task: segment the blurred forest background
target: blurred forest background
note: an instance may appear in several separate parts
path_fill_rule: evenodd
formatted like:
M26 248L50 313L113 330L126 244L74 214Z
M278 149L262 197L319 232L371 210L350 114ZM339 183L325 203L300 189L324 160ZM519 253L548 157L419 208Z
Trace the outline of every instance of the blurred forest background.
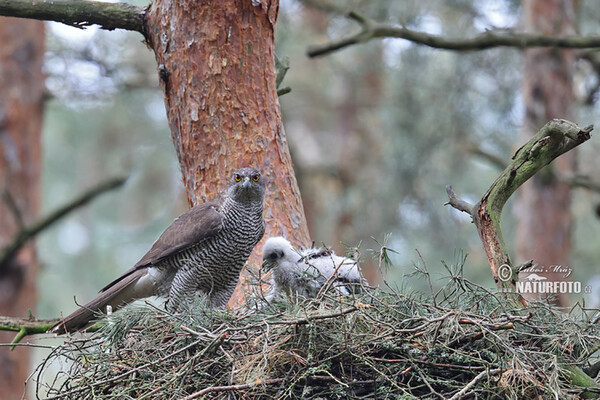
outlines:
M445 186L451 184L459 195L475 204L501 171L494 158L507 162L520 145L519 132L524 113L521 93L522 51L503 47L474 53L437 50L398 39L373 40L315 60L306 57L306 47L357 31L356 23L308 6L309 1L282 0L277 25L277 56L289 58L291 67L283 83L293 90L280 98L283 118L313 240L343 252L346 246L359 246L366 265L374 266L369 249L377 250L387 238L394 266L385 275L386 282L428 292L426 281L403 278L422 263L417 250L432 273L434 285L444 284L442 261L454 265L467 253L464 276L488 287L495 286L477 233L468 216L446 206ZM74 309L73 296L82 303L106 283L136 263L173 218L188 208L175 153L171 140L153 54L145 48L138 33L71 28L49 22L46 65L48 97L43 136L43 187L41 216L95 185L117 175L129 177L123 188L105 194L42 233L37 240L40 264L38 317L51 318ZM353 0L348 6L378 21L404 25L415 30L452 37L469 37L491 29L520 30L521 8L520 1ZM571 211L575 218L572 255L573 279L595 289L585 297L588 306L600 305L600 219L600 196L596 191L576 189ZM572 120L582 126L598 122L597 87L599 80L592 63L578 58L574 80L576 104ZM593 1L578 1L576 23L580 34L600 34L600 11ZM595 137L578 150L580 171L600 179L597 161L600 145ZM515 218L511 200L503 218L504 239L514 255Z

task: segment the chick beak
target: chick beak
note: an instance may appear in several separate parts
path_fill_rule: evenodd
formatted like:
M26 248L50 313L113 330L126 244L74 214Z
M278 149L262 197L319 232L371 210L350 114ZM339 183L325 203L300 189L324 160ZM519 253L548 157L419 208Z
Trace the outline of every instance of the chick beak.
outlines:
M261 271L264 273L268 273L271 269L273 267L274 263L268 260L264 260L261 267Z

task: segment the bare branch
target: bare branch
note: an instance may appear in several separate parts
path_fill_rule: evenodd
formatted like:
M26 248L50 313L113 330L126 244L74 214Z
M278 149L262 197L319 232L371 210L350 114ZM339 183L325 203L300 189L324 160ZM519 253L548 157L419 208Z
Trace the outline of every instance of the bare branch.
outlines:
M502 370L498 368L499 369L485 370L480 373L474 378L462 389L450 398L450 400L457 400L463 397L467 392L470 389L482 378L488 375L494 375L499 373L503 371Z
M292 91L291 87L287 86L279 89L277 89L277 95L280 97L291 92Z
M24 245L35 236L74 210L86 204L98 196L103 193L117 188L125 184L126 178L118 177L104 182L84 193L70 202L29 226L23 228L15 234L12 241L0 251L0 272Z
M580 49L587 48L600 48L600 36L567 36L559 37L510 32L504 33L489 31L471 38L451 38L415 31L402 26L379 23L367 18L356 12L352 11L345 16L348 18L358 22L361 28L360 32L325 44L310 46L307 51L308 57L315 57L322 56L355 44L362 43L378 38L396 38L408 40L414 43L440 49L460 51L469 51L484 50L497 47L511 47L521 49L535 47L576 48Z
M103 381L99 381L93 382L90 386L96 387L100 386L105 385L112 382L118 381L139 371L146 369L151 366L162 362L169 358L170 358L187 350L196 346L202 342L197 340L184 347L181 348L161 358L154 360L135 368L129 370L125 372ZM72 395L80 392L86 389L85 387L81 387L61 394L56 396L46 398L46 400L53 400L57 399L68 398Z
M503 238L500 224L502 210L506 202L517 188L557 157L567 152L589 139L593 126L581 128L572 122L558 119L554 119L541 128L536 135L518 150L512 158L510 163L491 186L471 213L479 234L491 268L494 279L500 291L504 293L514 293L515 285L518 273L511 261ZM458 200L449 186L447 192L452 206L462 211L468 212L468 208ZM506 266L510 268L499 276L499 271ZM517 295L516 300L522 303L526 303L522 297Z
M592 179L590 176L586 175L576 174L571 175L566 175L562 176L562 175L558 177L561 181L574 188L582 188L597 192L600 192L600 182Z
M284 378L275 378L271 379L263 380L258 379L254 382L246 384L242 384L226 386L220 386L208 387L201 390L183 398L180 400L190 400L198 398L204 396L209 393L218 392L235 391L248 389L260 385L266 385L278 383L284 381Z
M97 1L67 0L56 1L48 0L0 0L0 15L10 17L26 18L59 22L81 28L96 24L107 30L122 29L140 32L144 35L144 18L146 9L125 3L110 3Z
M8 189L5 189L2 196L4 199L8 208L13 215L19 229L23 228L24 224L23 217L21 212L14 198Z
M504 170L507 165L506 161L500 157L482 148L474 143L467 143L465 147L468 152L479 157L480 157L489 162L500 170Z
M280 87L282 82L290 67L290 62L289 57L285 57L279 58L275 53L275 64L277 73L276 74L276 89Z
M446 190L449 200L445 205L449 205L458 210L466 213L472 216L473 209L473 205L465 201L458 198L454 192L452 186L446 185Z
M284 87L280 87L286 74L290 67L289 57L285 57L279 58L275 53L275 64L277 73L276 76L276 81L277 95L280 97L286 94L291 92L292 88L288 86Z

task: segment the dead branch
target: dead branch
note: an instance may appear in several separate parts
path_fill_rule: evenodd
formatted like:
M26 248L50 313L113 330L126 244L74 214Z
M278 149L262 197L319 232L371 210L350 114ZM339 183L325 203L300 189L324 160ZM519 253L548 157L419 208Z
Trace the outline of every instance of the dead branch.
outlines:
M158 364L164 361L168 358L171 358L200 344L200 340L197 340L188 345L173 352L164 357L155 360L144 364L136 368L131 369L123 373L103 381L98 381L91 384L91 386L96 387L100 386L105 385L112 382L118 381L135 373L141 370L147 369L149 367L153 365ZM72 395L82 391L84 389L77 389L59 395L57 396L49 397L45 400L54 400L63 398L67 398Z
M280 87L286 74L290 67L289 57L285 57L279 58L275 53L275 64L277 73L276 76L276 81L277 95L280 97L286 94L291 92L292 88L288 86Z
M482 378L487 375L492 375L497 374L501 372L501 369L497 368L499 369L487 370L483 371L480 373L464 387L458 392L451 397L450 400L457 400L463 397L467 392L470 389Z
M235 391L247 389L260 385L266 385L283 382L285 378L275 378L273 379L269 379L264 381L258 380L255 382L246 384L242 384L226 386L222 386L208 387L201 390L197 392L183 398L180 400L190 400L198 398L205 395L209 393L216 392Z
M53 1L45 0L0 0L0 15L4 16L42 20L54 21L81 28L96 24L107 30L122 29L140 32L144 34L144 24L145 8L135 6L125 3L110 3L98 1L70 0Z
M449 200L448 204L461 211L469 213L472 217L478 231L491 268L494 279L500 291L506 294L515 292L515 284L518 277L518 270L515 270L505 245L500 226L502 210L506 202L517 188L557 157L565 153L589 139L593 126L581 128L572 122L558 119L554 119L546 124L536 135L516 152L509 164L484 195L479 203L471 208L469 204L457 198L449 185L447 189ZM517 296L516 301L524 302L521 296Z
M94 187L73 200L69 203L57 209L29 226L23 227L16 233L10 243L0 250L0 271L5 268L16 254L26 243L38 234L76 209L83 206L101 194L119 187L125 183L126 178L122 177L117 177L106 181Z
M454 192L452 186L446 185L446 190L449 200L449 201L443 205L450 205L454 208L458 210L466 213L472 216L473 210L473 205L463 200L458 198Z
M499 47L511 47L521 49L535 47L576 48L580 49L587 48L600 48L600 36L567 36L559 37L510 32L504 33L488 31L472 38L451 38L415 31L402 26L380 23L370 19L355 11L352 11L344 15L349 19L353 20L359 24L361 29L358 33L323 44L310 46L307 51L308 57L316 57L325 55L355 44L364 43L377 38L396 38L408 40L414 43L440 49L460 51L479 51Z
M559 175L558 178L561 181L574 188L581 188L589 190L596 192L600 192L600 182L596 180L592 179L592 177L588 175L576 174L570 175Z
M465 148L466 151L483 159L487 161L494 166L501 170L505 169L507 165L506 161L500 157L482 148L474 143L466 143Z
M307 318L302 318L294 320L284 320L276 322L277 324L286 325L305 325L315 321L320 320L334 318L357 311L359 309L355 307L350 307L339 312L330 314L318 314L305 317Z

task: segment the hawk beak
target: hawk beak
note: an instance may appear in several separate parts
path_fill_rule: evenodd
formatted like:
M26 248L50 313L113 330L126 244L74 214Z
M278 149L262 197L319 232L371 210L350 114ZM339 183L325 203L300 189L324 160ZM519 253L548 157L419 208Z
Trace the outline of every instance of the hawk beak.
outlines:
M249 188L251 184L250 179L249 177L245 177L243 183L242 182L242 187L245 189Z

